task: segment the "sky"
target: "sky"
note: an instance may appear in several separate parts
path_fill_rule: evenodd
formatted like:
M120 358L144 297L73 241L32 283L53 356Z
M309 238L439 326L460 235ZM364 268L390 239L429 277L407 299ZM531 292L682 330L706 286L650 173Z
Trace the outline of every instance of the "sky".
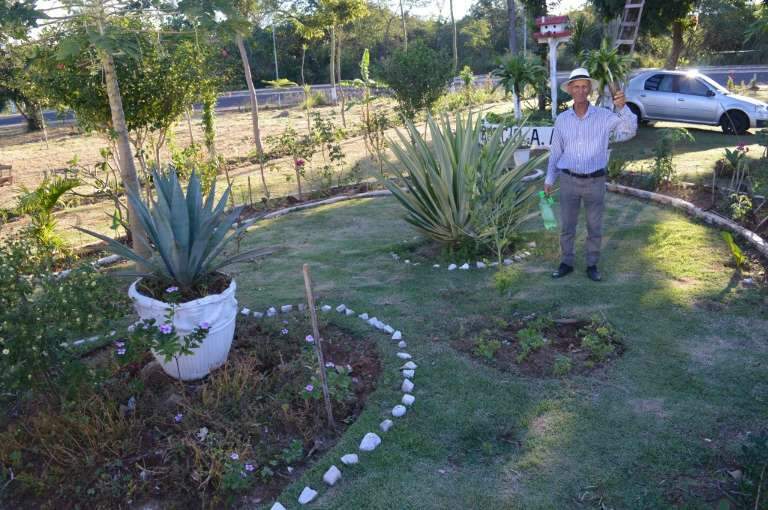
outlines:
M428 17L440 17L449 18L449 0L428 0L428 5L424 7L412 10L412 14ZM550 8L549 12L552 14L562 14L582 8L587 0L556 0L554 1L549 1ZM454 0L454 15L457 20L467 14L474 0Z

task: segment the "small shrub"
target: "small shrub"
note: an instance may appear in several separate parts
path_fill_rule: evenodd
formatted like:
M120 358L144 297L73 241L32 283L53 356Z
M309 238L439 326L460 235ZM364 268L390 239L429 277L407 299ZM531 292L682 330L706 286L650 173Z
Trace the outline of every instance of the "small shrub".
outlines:
M542 348L546 344L547 340L537 329L530 327L519 330L517 333L517 337L519 342L520 351L517 357L517 362L519 363L525 360L532 353Z
M675 145L682 141L688 141L693 142L694 138L689 131L683 128L675 128L673 129L666 129L661 133L653 150L654 156L654 161L651 166L651 174L654 186L657 189L673 183L677 180L677 175L673 160Z
M487 339L483 336L482 336L475 340L475 347L473 348L473 352L476 356L485 358L490 361L494 359L496 353L501 347L501 342L497 339Z
M741 221L747 217L752 210L753 205L749 196L742 193L734 193L730 195L731 203L730 202L731 215L734 220Z
M572 363L571 359L567 356L563 355L558 355L555 359L553 366L553 375L560 377L566 375L570 373L572 369Z
M627 161L620 159L617 158L609 160L607 167L607 175L609 180L614 182L618 180L624 172L627 166Z
M764 430L756 434L750 434L745 442L741 447L741 453L739 457L739 461L742 467L742 476L740 480L740 493L747 499L745 508L765 508L759 504L766 502L760 500L765 497L768 490L768 430Z
M579 334L582 338L580 346L590 352L589 359L593 362L600 362L604 360L615 351L616 347L614 340L616 334L612 327L599 319L593 319L590 323L579 331Z

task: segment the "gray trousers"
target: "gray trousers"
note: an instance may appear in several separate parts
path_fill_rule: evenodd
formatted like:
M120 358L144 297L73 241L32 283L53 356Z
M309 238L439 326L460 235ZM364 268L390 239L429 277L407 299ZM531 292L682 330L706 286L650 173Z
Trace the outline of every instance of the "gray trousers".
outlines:
M594 178L578 178L562 173L560 174L561 230L560 242L561 246L561 262L570 266L574 266L575 252L575 239L578 220L582 199L585 207L587 224L586 255L587 266L598 265L601 249L606 176Z

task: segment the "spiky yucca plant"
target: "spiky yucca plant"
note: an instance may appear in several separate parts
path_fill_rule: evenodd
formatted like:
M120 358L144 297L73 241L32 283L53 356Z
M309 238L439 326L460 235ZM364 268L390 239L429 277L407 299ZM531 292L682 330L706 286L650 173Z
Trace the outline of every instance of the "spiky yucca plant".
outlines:
M183 291L192 289L199 283L225 266L268 254L267 250L255 249L229 257L220 257L225 247L240 234L243 227L232 229L242 210L238 207L227 213L225 209L230 192L229 187L219 200L215 203L215 182L205 198L202 193L200 178L194 170L189 180L185 194L175 171L171 168L166 174L153 170L153 180L156 186L157 198L148 206L137 194L129 193L127 198L132 204L147 235L153 254L151 259L144 258L131 249L104 235L79 227L75 227L106 242L110 250L149 269L147 276L152 276L170 284L176 285Z
M491 202L511 204L510 214L527 214L536 185L522 179L533 171L549 154L543 155L515 168L508 168L514 152L523 144L522 136L518 135L507 141L502 141L503 129L484 130L482 118L471 113L465 119L458 113L453 124L447 114L443 114L437 121L429 115L427 122L431 140L427 142L412 122L406 121L406 132L397 131L401 143L392 143L392 149L400 164L391 166L399 181L383 179L384 184L407 210L406 221L431 238L444 243L456 243L467 238L480 239L488 235L487 227L481 223L478 211L486 209Z
M603 39L600 48L595 50L583 51L581 57L583 61L583 66L590 72L590 77L598 81L599 85L598 96L598 104L601 105L604 100L604 91L606 86L613 88L614 84L618 84L625 81L629 75L634 59L628 55L623 55L619 53L617 48L612 48L608 39Z

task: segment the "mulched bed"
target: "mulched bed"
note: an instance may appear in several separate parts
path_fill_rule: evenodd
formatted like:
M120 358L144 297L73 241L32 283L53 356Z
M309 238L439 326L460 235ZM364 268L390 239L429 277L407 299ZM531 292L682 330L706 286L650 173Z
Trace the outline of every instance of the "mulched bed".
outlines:
M552 320L548 317L532 314L525 316L517 316L507 320L496 317L473 321L452 343L454 348L468 354L477 360L502 370L536 378L566 377L570 375L590 373L607 365L622 355L625 348L616 331L601 319L586 320L565 318ZM541 338L541 345L526 352L524 337ZM589 334L593 343L583 341Z
M323 452L329 449L361 412L381 373L381 361L374 341L360 337L329 323L321 326L336 432L328 428L313 346L304 339L311 329L303 313L263 320L239 316L236 336L227 363L202 380L182 383L167 376L149 356L127 363L118 363L119 357L105 349L95 352L93 365L112 374L98 389L83 392L77 401L63 405L40 396L17 406L0 433L0 473L8 483L0 494L0 508L135 508L147 505L159 508L211 508L244 507L269 502L304 471Z

